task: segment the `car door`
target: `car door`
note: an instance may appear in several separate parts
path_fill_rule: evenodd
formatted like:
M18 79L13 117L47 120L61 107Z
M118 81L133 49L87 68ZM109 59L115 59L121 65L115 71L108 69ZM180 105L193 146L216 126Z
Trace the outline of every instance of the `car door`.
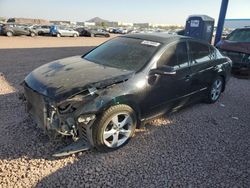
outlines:
M212 52L209 44L207 44L195 41L188 41L188 46L190 54L191 64L191 88L193 93L197 93L206 89L207 89L215 78L217 74L216 70L217 68L217 64L215 56L215 53Z
M41 30L43 34L49 34L50 30L49 26L41 26Z
M27 30L25 30L25 27L21 25L17 25L17 26L13 28L14 31L16 35L28 35L27 32Z
M24 35L30 35L30 29L27 27L21 28L24 30L22 30Z
M178 42L168 45L167 47L159 59L157 63L157 68L164 66L168 66L173 68L174 72L168 75L153 75L154 78L150 75L149 78L150 79L155 79L155 81L150 83L149 88L149 93L146 99L145 103L147 107L148 111L146 112L146 116L151 116L155 114L168 112L167 111L171 108L179 106L179 107L183 106L186 102L186 97L191 93L190 86L190 73L189 60L187 48L187 43L184 41Z
M74 30L70 28L67 29L68 36L73 36L74 32Z
M67 31L65 27L60 27L59 30L59 34L60 32L61 36L68 36L68 35Z

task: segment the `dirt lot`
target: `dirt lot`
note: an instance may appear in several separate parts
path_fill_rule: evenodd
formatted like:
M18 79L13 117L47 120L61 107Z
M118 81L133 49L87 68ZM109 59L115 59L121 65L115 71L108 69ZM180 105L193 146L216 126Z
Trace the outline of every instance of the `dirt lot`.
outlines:
M34 37L26 36L20 36L12 37L0 36L0 49L19 48L33 48L54 47L61 47L90 46L96 46L101 43L104 42L109 39L118 36L113 34L110 38L100 37L75 37L77 38L71 37L63 37L59 38L55 37L50 37L38 36Z
M82 47L50 48L40 48L20 49L30 47L39 47L48 37L40 39L13 38L9 39L0 37L1 48L19 47L19 49L0 49L0 56L0 106L0 187L115 187L220 187L250 187L250 118L249 114L250 108L250 80L232 78L228 84L226 91L218 102L212 105L202 104L196 104L171 115L167 115L148 124L145 129L138 130L136 136L124 147L116 151L108 153L100 153L94 150L59 159L51 157L52 152L61 145L55 142L51 143L35 125L25 112L24 106L18 98L17 92L22 88L18 85L30 71L43 64L56 59L84 53L103 39L95 39L87 44L80 42L91 39L63 39L58 44L71 45L71 41L79 41L75 45L82 45ZM61 40L54 37L48 46L54 45L53 42ZM33 43L35 39L40 42ZM70 40L69 44L64 41ZM29 46L25 44L34 44ZM22 40L26 42L22 44Z

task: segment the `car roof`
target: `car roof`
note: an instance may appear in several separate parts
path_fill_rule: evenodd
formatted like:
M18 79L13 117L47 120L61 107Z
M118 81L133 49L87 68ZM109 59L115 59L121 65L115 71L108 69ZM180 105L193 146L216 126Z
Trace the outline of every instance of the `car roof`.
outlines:
M190 37L178 35L173 35L165 33L146 33L144 34L138 33L134 34L128 34L121 37L134 38L139 39L152 41L166 44L169 43L180 40L185 39L191 39Z

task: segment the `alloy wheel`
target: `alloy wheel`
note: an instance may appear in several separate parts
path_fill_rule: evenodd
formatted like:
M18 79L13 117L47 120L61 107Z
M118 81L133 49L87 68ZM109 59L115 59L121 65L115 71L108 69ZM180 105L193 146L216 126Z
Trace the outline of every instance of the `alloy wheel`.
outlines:
M5 34L9 37L13 36L13 33L10 31L9 31Z
M129 113L125 112L121 113L118 113L112 116L105 126L103 134L103 140L105 145L110 148L115 148L120 146L126 142L130 137L132 133L132 130L133 120Z
M214 101L216 101L220 96L222 89L222 80L220 79L216 79L212 86L211 93L211 99Z

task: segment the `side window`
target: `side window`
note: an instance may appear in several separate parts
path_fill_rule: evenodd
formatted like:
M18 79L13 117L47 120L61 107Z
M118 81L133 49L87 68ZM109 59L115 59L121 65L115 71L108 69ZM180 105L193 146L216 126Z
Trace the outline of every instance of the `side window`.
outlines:
M210 53L209 46L198 42L189 42L190 49L190 53L192 57L193 62L192 63L194 64L206 62L210 60L211 58L209 57L211 57Z
M169 46L166 50L162 55L159 60L157 64L158 67L164 65L175 67L183 67L188 66L188 60L187 47L186 42L180 42Z

